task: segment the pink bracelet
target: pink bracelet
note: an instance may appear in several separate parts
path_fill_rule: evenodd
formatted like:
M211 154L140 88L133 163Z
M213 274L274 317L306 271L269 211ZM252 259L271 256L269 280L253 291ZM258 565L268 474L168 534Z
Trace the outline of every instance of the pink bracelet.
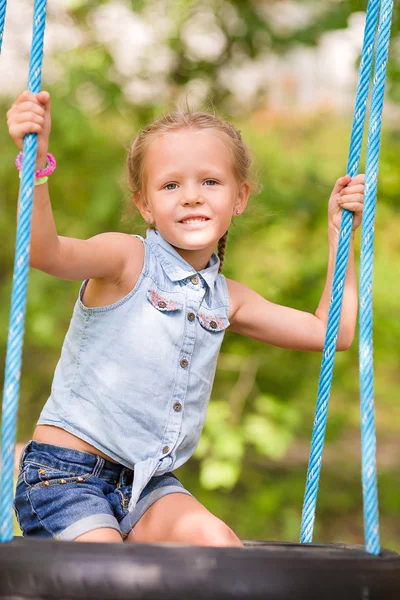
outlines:
M56 161L53 155L47 152L47 161L46 168L41 170L35 170L35 177L38 178L46 177L52 174L56 168ZM22 171L22 164L23 152L20 152L17 156L15 162L16 168L17 166L18 171Z

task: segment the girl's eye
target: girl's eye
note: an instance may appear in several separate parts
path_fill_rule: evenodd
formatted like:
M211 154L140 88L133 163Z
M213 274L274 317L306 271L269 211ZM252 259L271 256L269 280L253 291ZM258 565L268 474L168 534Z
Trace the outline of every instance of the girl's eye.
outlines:
M172 182L165 185L163 188L171 191L176 188L172 188L169 186L177 186L177 184ZM207 184L211 183L216 185L219 183L215 180L210 179L205 181L206 185ZM210 187L208 184L207 187ZM214 185L210 186L213 187L213 186Z

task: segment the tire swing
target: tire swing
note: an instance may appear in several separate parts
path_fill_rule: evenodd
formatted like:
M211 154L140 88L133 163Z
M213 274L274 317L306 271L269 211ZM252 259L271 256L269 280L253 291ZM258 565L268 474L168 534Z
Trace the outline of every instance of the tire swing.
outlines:
M27 285L34 173L37 142L36 133L25 136L16 244L15 269L7 352L2 423L1 533L0 556L0 600L159 600L241 600L309 600L315 598L329 600L400 600L400 558L396 553L380 550L375 457L375 432L373 408L372 315L372 273L373 237L382 108L393 4L391 0L369 0L367 18L348 167L348 173L354 177L358 171L376 35L378 31L367 154L365 206L362 231L360 341L361 398L365 549L359 546L311 544L337 336L352 225L352 213L345 210L343 214L326 339L323 355L316 412L304 503L300 544L261 542L245 542L244 549L170 545L96 544L13 538L12 501L16 425ZM34 93L40 92L46 8L46 0L35 0L33 38L28 89ZM0 0L0 51L6 6L6 0Z

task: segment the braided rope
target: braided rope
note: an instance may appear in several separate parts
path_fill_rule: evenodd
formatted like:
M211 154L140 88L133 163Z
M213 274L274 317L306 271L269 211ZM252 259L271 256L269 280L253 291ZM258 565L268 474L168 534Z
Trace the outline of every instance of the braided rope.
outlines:
M371 104L371 108L368 138L364 215L363 219L360 270L360 340L359 351L361 408L362 473L365 541L367 551L373 554L378 554L380 550L376 458L376 441L374 411L374 392L372 312L372 286L374 243L374 224L375 220L381 126L387 63L390 39L390 32L393 10L393 0L382 0L379 24Z
M337 339L351 233L352 213L344 210L342 219L325 343L321 369L316 412L311 447L302 517L301 542L311 542L312 538L325 432ZM368 401L361 399L363 431L363 466L363 475L365 538L367 552L379 554L379 540L378 501L376 476L374 412L372 394L373 369L372 360L372 300L369 301L370 311L363 321L363 330L360 334L360 351L365 352L366 345L370 348L369 356L368 375L366 369L366 365L360 366L363 389L367 378L369 382L369 392ZM367 222L373 229L374 213L371 221L371 194L376 194L377 172L380 138L380 127L383 105L387 55L390 38L390 27L393 4L392 0L383 0L380 19L375 71L373 90L375 101L374 116L371 112L367 158L366 194L363 218L363 233ZM353 178L358 172L372 66L373 53L380 6L380 0L369 0L360 71L348 164L348 172ZM372 251L366 252L362 241L362 252L364 259L361 264L361 273L372 273ZM361 312L366 303L366 286L362 284L360 295ZM370 232L362 237L373 243ZM368 279L369 293L372 289L372 281ZM376 183L373 191L369 182Z
M3 38L5 21L6 12L7 0L0 0L0 54L1 54Z
M0 530L0 542L12 541L13 533L12 506L13 502L13 481L16 427L24 329L28 275L29 270L30 228L33 204L35 163L36 163L37 139L37 134L27 134L24 139L22 177L19 202L13 286L11 304L10 326L8 338L5 373L2 421L2 462ZM33 34L29 73L28 89L35 94L40 91L42 70L44 33L46 17L46 0L35 0L33 20Z
M340 314L351 235L352 213L343 209L339 241L336 260L330 307L328 316L327 331L321 366L318 395L311 446L302 516L301 533L300 542L312 542L317 497L330 393L333 371ZM358 173L371 72L377 22L380 0L370 0L368 5L358 86L355 107L348 163L348 172L352 177Z

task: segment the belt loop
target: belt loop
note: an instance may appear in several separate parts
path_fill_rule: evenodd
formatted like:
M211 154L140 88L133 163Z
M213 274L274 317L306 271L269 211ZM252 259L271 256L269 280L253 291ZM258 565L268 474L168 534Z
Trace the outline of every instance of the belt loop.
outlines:
M105 461L105 459L98 455L96 457L97 459L96 464L93 471L93 476L98 476L103 468Z
M25 459L26 455L30 448L31 442L32 440L25 444L25 445L22 450L19 461L19 470L21 471L22 469L23 463Z

